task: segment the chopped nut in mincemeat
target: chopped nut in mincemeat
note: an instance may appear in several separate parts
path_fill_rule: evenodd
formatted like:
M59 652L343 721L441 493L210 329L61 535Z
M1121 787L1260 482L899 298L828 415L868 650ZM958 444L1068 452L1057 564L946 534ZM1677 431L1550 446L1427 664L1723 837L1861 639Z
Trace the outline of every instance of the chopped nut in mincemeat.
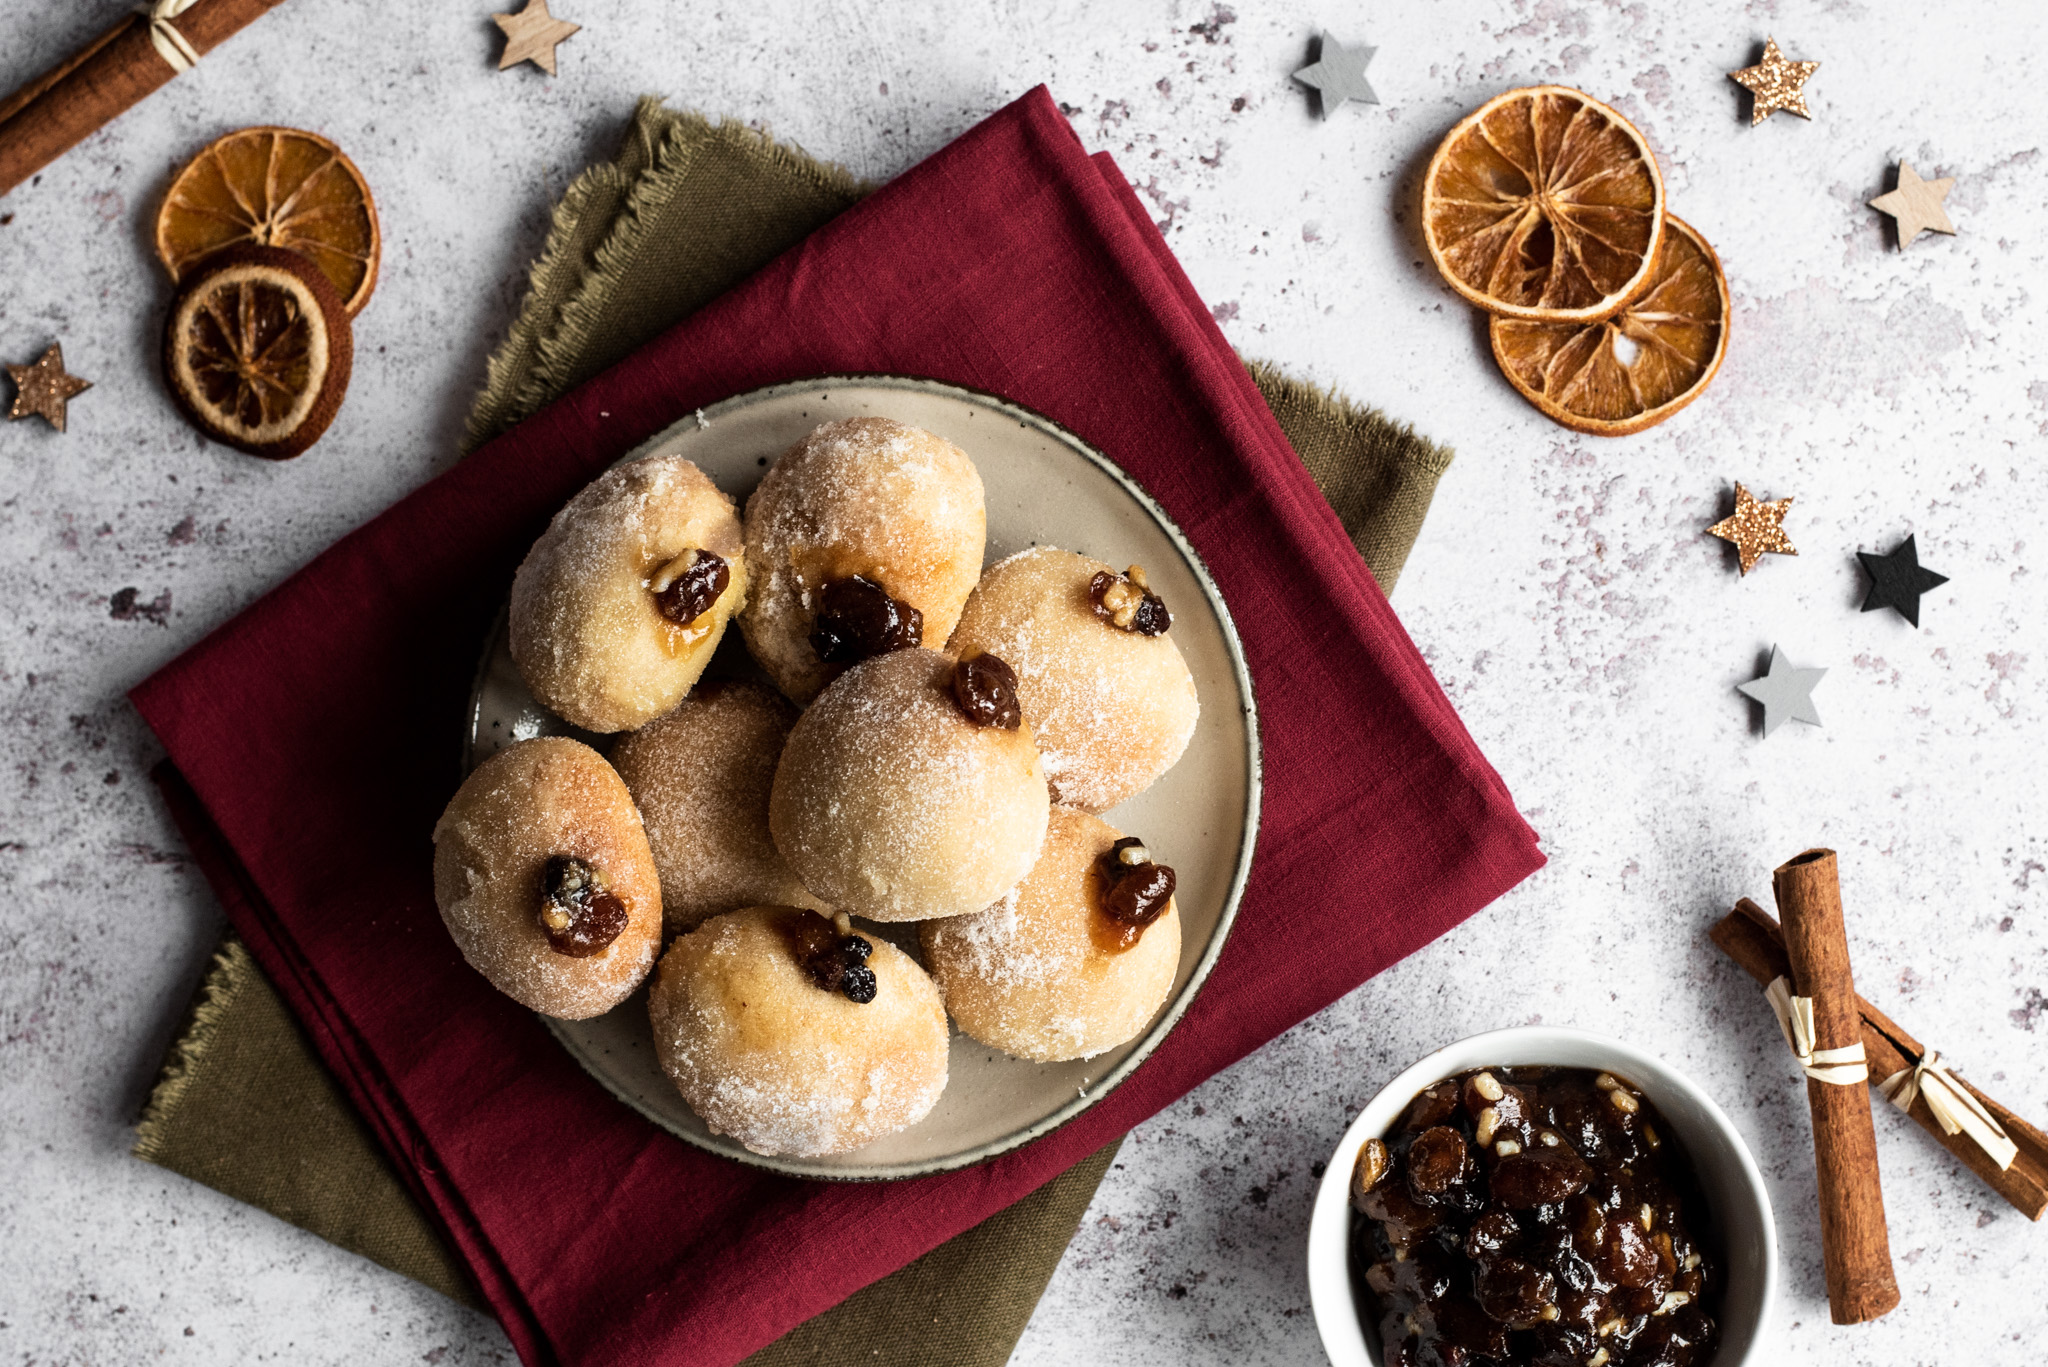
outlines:
M1353 1203L1359 1203L1379 1182L1389 1168L1391 1160L1390 1153L1383 1139L1373 1138L1367 1140L1358 1153L1353 1172L1352 1193Z

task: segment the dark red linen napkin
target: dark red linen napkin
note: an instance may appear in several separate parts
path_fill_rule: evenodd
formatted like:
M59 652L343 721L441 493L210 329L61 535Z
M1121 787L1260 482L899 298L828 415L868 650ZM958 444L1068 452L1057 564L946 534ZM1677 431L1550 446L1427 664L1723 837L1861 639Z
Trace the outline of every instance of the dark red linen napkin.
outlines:
M1033 1189L1212 1075L1468 916L1542 864L1533 834L1449 705L1156 229L1107 155L1090 159L1041 87L826 226L749 282L361 527L133 692L134 702L168 748L163 790L233 922L425 1205L439 1215L525 1361L724 1367ZM518 561L554 509L612 460L699 406L779 380L855 371L924 375L999 394L1051 416L1117 460L1166 507L1207 562L1243 636L1263 721L1265 811L1255 867L1222 962L1181 1024L1146 1064L1095 1108L1031 1146L970 1170L895 1184L807 1184L714 1158L673 1139L606 1095L528 1014L467 969L439 921L430 889L431 825L458 783L457 740L478 652Z

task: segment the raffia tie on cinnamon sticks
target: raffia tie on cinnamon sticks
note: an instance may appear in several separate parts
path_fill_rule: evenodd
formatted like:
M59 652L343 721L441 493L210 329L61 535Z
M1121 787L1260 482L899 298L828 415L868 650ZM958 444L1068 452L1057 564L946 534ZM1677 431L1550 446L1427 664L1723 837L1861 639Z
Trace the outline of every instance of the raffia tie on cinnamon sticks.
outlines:
M1853 1085L1867 1081L1869 1075L1864 1048L1860 1040L1851 1045L1828 1049L1817 1049L1812 999L1792 995L1788 978L1781 975L1768 984L1766 994L1783 1034L1808 1079L1832 1085Z
M1868 1000L1857 996L1861 1035L1872 1074L1893 1104L2022 1214L2036 1221L2048 1214L2048 1135L1943 1066L1944 1083L1928 1084L1941 1057ZM1791 972L1779 924L1753 901L1745 897L1708 932L1713 942L1760 985ZM1991 1117L2014 1151L2010 1161L1986 1148L1960 1124L1952 1131L1933 1111L1933 1095L1950 1083L1981 1110ZM1917 1084L1909 1090L1905 1084L1918 1074Z
M200 0L147 0L134 8L150 23L152 44L175 74L183 74L197 64L201 55L172 21Z
M1947 1135L1967 1134L2002 1170L2009 1170L2018 1155L2018 1147L1990 1113L1941 1065L1939 1051L1930 1051L1911 1068L1898 1070L1878 1085L1881 1093L1898 1109L1910 1115L1914 1099L1924 1096L1932 1113Z

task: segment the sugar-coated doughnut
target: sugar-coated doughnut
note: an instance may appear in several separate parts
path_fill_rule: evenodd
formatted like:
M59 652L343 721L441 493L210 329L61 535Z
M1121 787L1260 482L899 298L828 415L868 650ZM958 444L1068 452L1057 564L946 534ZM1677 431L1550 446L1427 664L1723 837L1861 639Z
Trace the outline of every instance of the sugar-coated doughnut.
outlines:
M971 721L955 690L955 661L932 650L901 650L857 663L825 690L794 727L776 772L770 800L770 824L776 845L812 893L828 905L879 921L921 920L979 911L1007 893L1030 870L1045 836L1049 799L1038 752L1012 701L1007 726Z
M966 453L926 431L884 418L860 417L823 424L776 461L746 504L745 532L752 583L740 624L751 652L786 695L806 704L847 664L885 648L944 644L981 569L986 529L983 486Z
M755 907L716 916L675 940L659 964L649 1001L656 1053L665 1072L714 1133L727 1134L755 1153L818 1156L844 1152L915 1123L930 1112L947 1083L948 1028L937 988L914 960L885 941L837 929L815 913L791 908ZM832 987L825 985L808 955L820 947L832 954L849 939L866 946ZM805 932L820 930L821 947L806 945Z
M713 915L757 904L821 908L774 846L769 830L769 797L775 769L798 710L774 690L751 680L702 683L672 711L618 740L610 757L640 810L660 878L666 931L671 936L691 929Z
M1149 589L1097 560L1048 546L1022 551L989 568L972 592L947 648L964 659L982 651L998 655L1016 671L1024 714L1037 740L1055 801L1099 813L1144 790L1179 759L1193 735L1200 710L1193 678L1170 633L1170 616Z
M558 512L518 569L513 584L510 613L510 650L526 684L543 704L579 727L596 732L631 730L673 708L688 692L713 654L732 614L746 600L748 575L743 533L733 502L687 459L654 456L613 468L580 491Z
M517 743L481 764L461 786L435 827L434 881L437 904L451 935L467 961L497 988L535 1011L569 1020L600 1015L630 995L650 971L661 948L662 919L659 881L642 823L624 784L602 755L568 738L536 738Z
M1126 837L1095 816L1056 806L1041 858L1013 895L985 911L919 926L924 957L960 1030L976 1040L1023 1059L1049 1061L1088 1058L1134 1038L1146 1028L1173 988L1180 957L1180 923L1168 882L1164 910L1142 928L1118 921L1106 911L1102 863Z

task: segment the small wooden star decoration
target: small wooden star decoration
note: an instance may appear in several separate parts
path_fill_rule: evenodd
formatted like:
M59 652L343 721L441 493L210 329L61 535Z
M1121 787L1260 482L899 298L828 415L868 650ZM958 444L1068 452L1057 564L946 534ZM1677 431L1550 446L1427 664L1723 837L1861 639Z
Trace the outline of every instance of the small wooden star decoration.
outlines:
M550 75L557 75L555 47L580 30L580 25L557 19L551 14L547 0L529 0L524 8L516 13L493 14L493 19L504 33L506 40L498 69L503 70L525 61L530 61Z
M1785 59L1772 38L1767 38L1763 59L1759 64L1729 73L1730 77L1753 93L1752 127L1781 110L1811 121L1812 116L1803 99L1803 85L1818 69L1818 62L1792 61Z
M18 420L34 415L43 417L59 434L65 431L68 400L91 387L91 382L67 373L64 366L60 344L54 342L37 361L27 365L7 365L5 369L17 388L8 416L10 420Z
M1947 577L1924 567L1919 563L1915 535L1909 535L1894 551L1883 555L1858 551L1857 556L1870 579L1870 587L1861 610L1867 612L1890 607L1917 629L1921 596L1948 581Z
M1731 542L1737 547L1740 573L1746 576L1765 552L1792 555L1798 554L1782 528L1782 521L1793 502L1791 497L1767 502L1756 500L1741 483L1735 484L1736 508L1732 515L1709 528L1709 534Z
M1824 668L1804 668L1795 666L1775 644L1765 674L1746 683L1737 685L1737 690L1764 708L1763 735L1767 738L1789 718L1817 726L1823 725L1811 696L1813 690L1828 671Z
M1945 213L1944 202L1955 183L1954 177L1925 181L1906 161L1900 160L1895 189L1868 202L1869 206L1893 217L1896 222L1899 247L1901 251L1925 231L1953 235L1956 230Z
M1365 69L1377 50L1364 45L1346 46L1325 31L1320 38L1317 61L1292 73L1292 79L1318 91L1321 116L1326 119L1349 99L1376 105L1380 101L1365 77Z

